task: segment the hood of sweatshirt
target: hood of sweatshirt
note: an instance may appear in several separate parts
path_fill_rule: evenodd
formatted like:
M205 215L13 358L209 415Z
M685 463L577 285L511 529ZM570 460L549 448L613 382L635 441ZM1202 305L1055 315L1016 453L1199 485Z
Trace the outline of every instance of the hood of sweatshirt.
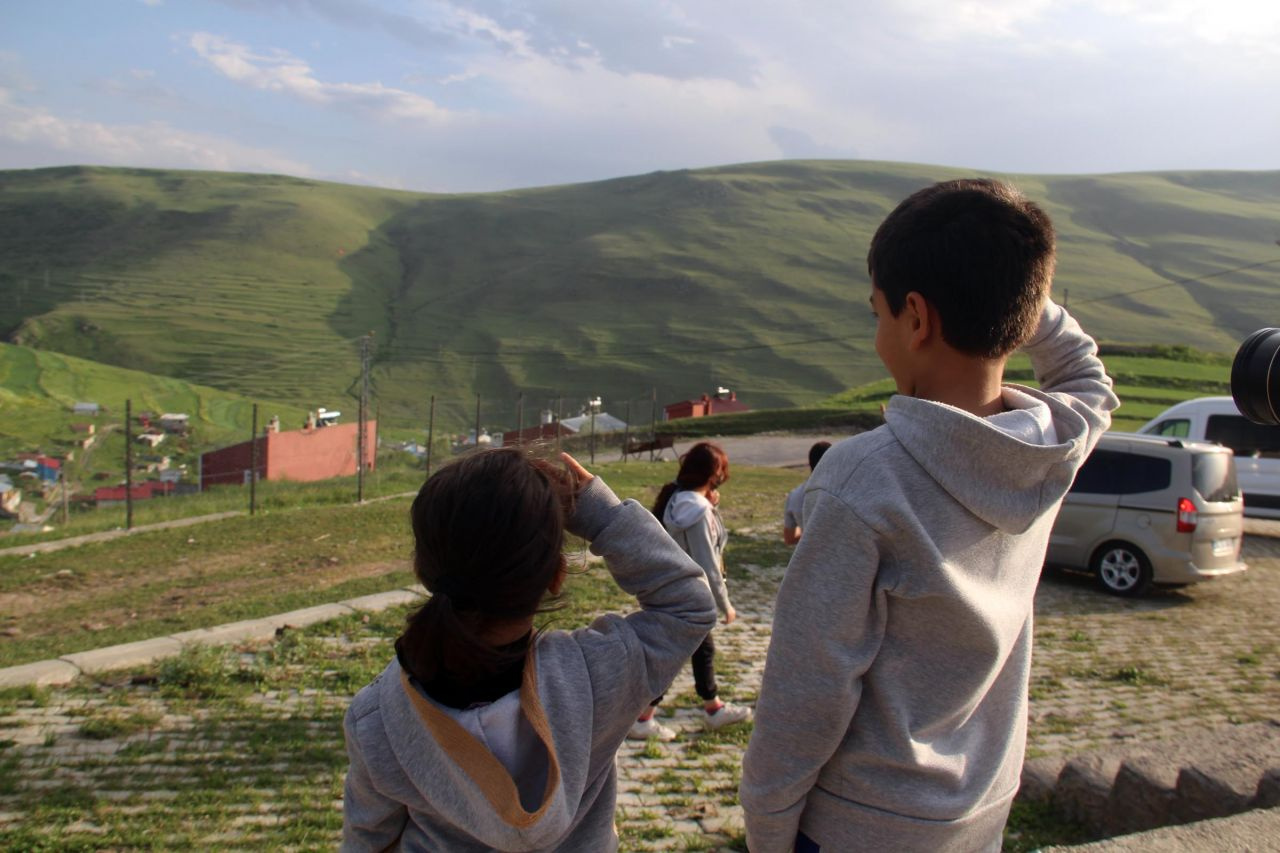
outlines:
M483 844L506 851L547 849L563 837L575 818L587 771L585 759L576 762L577 750L556 749L557 742L571 740L566 732L556 732L539 698L536 655L530 655L520 693L520 709L545 753L545 782L534 803L522 804L518 787L524 787L488 749L450 715L421 694L394 660L378 683L388 746L412 792L417 791L418 801L408 803L411 809L439 816L444 824L468 827L468 832ZM584 720L558 721L590 729L589 709Z
M892 397L884 414L889 429L914 460L952 497L988 524L1010 533L1022 533L1050 507L1063 498L1088 447L1089 425L1081 413L1057 397L1026 387L1009 385L1003 388L1005 412L984 419L949 405L900 395ZM1003 472L999 485L992 487L991 469Z
M663 522L669 529L682 530L690 528L699 522L708 511L712 509L712 505L706 497L697 491L679 490L672 495L664 514Z

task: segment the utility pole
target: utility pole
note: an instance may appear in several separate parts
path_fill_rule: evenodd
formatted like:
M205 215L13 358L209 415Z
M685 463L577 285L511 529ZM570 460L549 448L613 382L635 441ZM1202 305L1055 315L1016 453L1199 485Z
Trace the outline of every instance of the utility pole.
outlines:
M1063 300L1062 305L1064 309L1068 307L1069 292L1069 288L1063 288Z
M481 394L477 392L476 397L475 424L475 430L474 445L477 450L479 448L480 428Z
M256 514L256 484L258 477L258 465L259 461L258 446L258 404L254 403L252 409L251 442L251 465L249 481L250 489L250 496L249 511L251 516Z
M590 410L590 465L595 466L596 428L596 414L597 408L600 404L600 399L598 396L589 400L588 406Z
M371 331L361 339L361 387L359 403L357 446L357 502L362 504L366 451L366 426L368 397L370 345L373 333Z
M557 403L556 428L556 443L557 457L562 451L562 429L561 422L563 419L563 396L557 396Z
M435 396L431 395L430 399L429 418L427 433L426 462L426 477L430 478L431 468L434 420Z
M126 399L125 416L125 439L126 445L125 449L126 501L126 529L132 529L133 508L132 479L132 433L131 400Z
M627 459L627 451L629 444L629 433L632 411L632 400L628 399L626 411L626 422L624 425L624 438L622 448L622 460L624 463Z

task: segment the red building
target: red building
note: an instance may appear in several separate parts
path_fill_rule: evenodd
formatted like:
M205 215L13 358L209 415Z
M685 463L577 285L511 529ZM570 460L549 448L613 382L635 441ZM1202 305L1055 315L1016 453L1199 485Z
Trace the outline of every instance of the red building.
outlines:
M670 404L664 406L664 419L669 420L680 418L700 417L719 414L726 414L750 411L749 407L737 400L735 392L729 391L723 395L711 396L704 394L698 399L682 401Z
M320 428L267 433L257 439L258 480L289 480L306 482L356 474L358 424L339 424ZM201 458L201 487L247 483L252 464L253 442L248 441L203 454ZM376 420L366 424L365 471L373 470L376 454Z
M574 435L575 433L557 421L524 428L518 431L514 430L503 432L503 446L511 446L527 444L542 441L554 441L558 436L567 437Z
M175 490L175 484L156 481L146 481L132 485L131 496L133 501L147 500L156 497L166 497L172 495ZM112 487L98 487L94 493L94 500L97 506L108 506L126 502L127 488L126 484Z

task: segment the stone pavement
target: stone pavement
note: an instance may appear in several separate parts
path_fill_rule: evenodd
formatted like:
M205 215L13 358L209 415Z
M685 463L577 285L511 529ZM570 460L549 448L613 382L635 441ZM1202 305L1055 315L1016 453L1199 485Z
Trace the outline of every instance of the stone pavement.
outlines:
M1248 522L1245 556L1251 567L1246 574L1134 601L1112 598L1096 590L1090 579L1047 573L1037 596L1036 652L1033 667L1029 754L1066 755L1107 743L1137 743L1216 726L1268 719L1280 713L1280 572L1280 526ZM202 730L199 712L178 711L147 699L131 707L123 723L143 718L150 730L131 736L85 737L84 719L93 718L95 698L53 690L42 707L23 706L0 720L0 733L23 763L36 762L48 776L30 783L58 789L77 781L98 797L144 814L173 794L153 782L167 773L191 773L167 760L181 750L239 753L283 774L303 774L302 755L270 754L272 737L246 729L245 735ZM671 744L627 742L619 753L619 826L625 850L740 848L742 819L736 792L749 725L709 733L701 731L690 673L686 667L667 694L663 721L681 731ZM731 592L740 617L734 625L717 627L717 671L725 698L751 705L756 698L768 643L774 597L784 566L731 566ZM252 701L281 715L279 724L306 727L314 750L333 757L339 774L342 761L341 731L333 726L351 692L309 688L264 691ZM250 847L252 836L232 834L201 840ZM238 805L244 796L218 776L226 790L207 793ZM292 820L310 819L307 809L336 810L340 802L294 809ZM7 812L0 784L0 830L22 816ZM246 805L245 824L235 832L249 832L262 816ZM92 767L94 756L109 764L129 756L120 767ZM136 788L142 778L151 780L142 791Z

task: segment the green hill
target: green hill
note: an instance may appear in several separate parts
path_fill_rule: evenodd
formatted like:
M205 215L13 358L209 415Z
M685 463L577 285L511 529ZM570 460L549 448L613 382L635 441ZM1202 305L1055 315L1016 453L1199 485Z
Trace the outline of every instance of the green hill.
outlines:
M524 393L524 423L563 395L566 414L596 394L613 414L647 422L653 388L661 403L728 386L753 408L811 405L884 375L872 351L864 253L875 226L900 198L931 181L966 174L956 170L903 164L813 161L754 164L645 175L595 183L476 195L424 195L271 176L73 167L0 173L0 332L15 342L298 405L348 406L359 371L358 335L375 332L373 386L384 424L423 424L429 395L437 396L437 422L455 429L472 422L478 392L485 426L514 427L518 394ZM1061 234L1057 291L1099 339L1123 343L1178 343L1225 354L1258 325L1280 322L1274 291L1280 263L1280 173L1197 172L1095 176L1014 176L1014 180L1049 209Z

